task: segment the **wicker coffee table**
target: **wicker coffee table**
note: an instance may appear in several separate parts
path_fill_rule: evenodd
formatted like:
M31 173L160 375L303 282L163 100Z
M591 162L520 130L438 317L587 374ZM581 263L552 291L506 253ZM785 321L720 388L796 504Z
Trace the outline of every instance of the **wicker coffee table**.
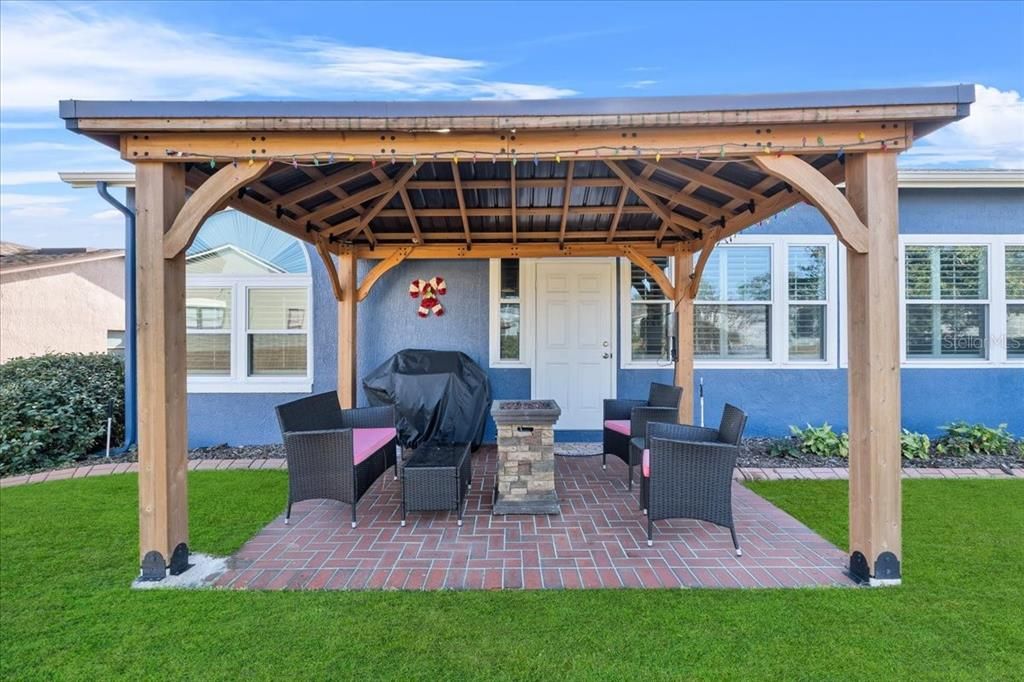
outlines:
M458 525L462 526L464 505L471 482L472 468L469 444L428 444L419 446L404 463L402 470L402 526L406 525L406 512L435 511L455 511L458 515Z

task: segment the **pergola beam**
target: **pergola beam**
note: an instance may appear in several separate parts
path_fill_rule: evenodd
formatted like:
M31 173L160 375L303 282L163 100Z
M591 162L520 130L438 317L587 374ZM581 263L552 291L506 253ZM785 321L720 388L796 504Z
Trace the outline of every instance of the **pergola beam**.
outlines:
M612 220L606 240L610 243L614 241L623 212L626 199L629 191L623 184L620 188L619 195L614 211Z
M340 282L338 272L334 263L331 258L330 252L327 244L325 238L317 238L315 242L315 247L320 258L327 272L328 277L331 284L333 293L337 301L341 302L344 297L344 291Z
M452 244L429 243L411 248L406 259L468 259L567 257L623 257L623 244L606 242L579 244L568 242L560 246L556 240L547 243L493 244L475 243L469 250L464 243ZM386 258L396 250L408 248L407 245L378 244L374 247L359 245L353 247L360 259L378 260ZM668 244L658 247L651 242L628 245L638 253L648 256L673 256L675 246Z
M609 169L621 179L626 187L631 191L663 222L656 241L660 242L666 230L670 228L681 236L685 235L675 223L684 218L673 213L658 200L652 197L643 190L637 182L638 178L618 162L612 161L604 161ZM694 228L693 226L685 228L692 232L698 232L700 227Z
M656 154L681 149L696 152L702 149L709 155L746 158L766 147L774 151L797 152L814 150L820 153L880 150L886 148L902 151L911 144L910 125L882 117L874 122L815 122L774 126L770 129L757 125L690 127L653 127L564 130L523 130L516 133L515 152L519 157L538 155L546 160L572 152L577 160L604 158L613 150L640 151L639 156L653 158ZM230 158L235 159L299 159L305 162L328 151L367 160L380 155L379 131L351 131L342 136L332 132L265 131L254 144L250 133L208 132L201 130L188 132L153 132L146 135L125 134L120 141L124 160L135 161L141 158L175 162ZM439 149L439 138L435 133L392 131L388 144L397 160L404 161L437 153L440 160L454 160L460 150L507 159L511 156L506 133L453 130L444 137L444 149Z
M575 161L571 159L568 163L567 174L564 182L562 215L561 218L559 240L560 245L565 241L566 230L568 222L572 187L573 185L573 177L575 170Z
M667 300L676 301L676 289L662 269L648 257L630 246L623 246L622 251L623 255L632 263L636 265L646 272L656 282Z
M874 584L895 584L901 580L901 449L900 344L898 331L900 322L898 200L896 154L890 153L849 154L846 163L846 190L851 206L867 227L870 242L865 252L847 252L848 329L848 398L850 445L849 524L850 572Z
M798 157L790 155L767 155L762 157L755 157L754 161L763 170L789 183L800 191L808 201L818 208L832 227L838 238L847 248L859 253L866 253L869 239L866 228L843 195L832 182L812 166Z
M718 177L712 173L699 171L693 168L673 159L663 159L656 165L657 169L691 183L695 183L699 186L703 186L725 195L749 201L760 199L760 195L741 186ZM683 192L690 188L684 187Z
M364 277L362 283L359 285L357 297L359 302L362 302L369 294L375 284L384 274L398 265L407 257L412 250L412 247L402 247L393 251L385 258L377 263Z
M238 190L261 176L271 164L267 160L238 166L227 165L219 170L196 190L187 200L182 208L177 214L170 229L164 236L163 252L165 258L171 259L183 252L190 246L203 222L216 211Z
M461 179L457 161L452 160L451 164L458 204L458 208L465 236L466 245L471 248L472 244L472 240L463 190L461 184Z
M185 203L185 174L183 165L140 160L136 165L137 199L137 274L139 285L137 293L139 453L139 536L143 579L162 580L168 567L173 575L188 569L189 535L187 493L187 391L186 387L185 252L181 249L169 259L164 256L164 239Z

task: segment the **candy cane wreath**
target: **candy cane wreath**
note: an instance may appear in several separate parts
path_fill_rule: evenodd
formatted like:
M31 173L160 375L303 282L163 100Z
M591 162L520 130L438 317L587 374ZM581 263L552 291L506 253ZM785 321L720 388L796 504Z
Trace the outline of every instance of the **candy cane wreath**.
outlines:
M420 298L420 303L417 313L421 318L427 318L431 312L438 316L443 316L444 309L438 297L447 293L447 287L445 281L442 277L434 277L429 280L416 279L411 282L409 290L410 295L413 299Z

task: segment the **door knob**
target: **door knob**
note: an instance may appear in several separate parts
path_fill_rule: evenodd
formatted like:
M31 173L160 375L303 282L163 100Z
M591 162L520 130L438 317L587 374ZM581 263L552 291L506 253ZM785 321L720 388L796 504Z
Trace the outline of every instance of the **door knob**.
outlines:
M607 352L604 352L601 356L605 359L607 359L611 357L611 353Z

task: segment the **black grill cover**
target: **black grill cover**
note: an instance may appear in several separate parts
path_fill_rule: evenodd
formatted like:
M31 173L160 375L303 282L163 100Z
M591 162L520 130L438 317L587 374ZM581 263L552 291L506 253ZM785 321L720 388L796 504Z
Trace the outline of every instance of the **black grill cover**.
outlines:
M405 349L392 356L363 379L363 387L371 406L394 406L397 418L398 440L403 447L413 448L427 441L471 443L474 450L480 446L491 403L491 393L488 377L483 369L463 352Z

